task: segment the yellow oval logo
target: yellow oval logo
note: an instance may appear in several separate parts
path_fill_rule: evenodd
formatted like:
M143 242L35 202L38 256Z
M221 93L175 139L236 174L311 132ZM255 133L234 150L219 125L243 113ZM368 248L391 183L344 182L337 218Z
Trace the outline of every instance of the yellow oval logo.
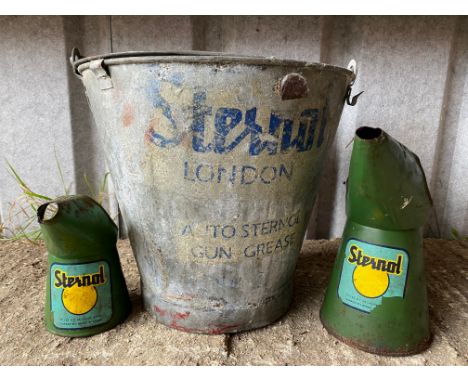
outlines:
M86 313L93 309L96 304L97 300L97 292L95 286L85 286L81 287L76 284L68 288L63 289L62 297L62 301L63 305L67 311L75 315L81 315Z
M375 298L380 296L384 294L388 288L389 284L389 278L387 273L379 270L376 270L370 267L357 267L353 273L353 282L354 286L359 293L364 296L370 298Z

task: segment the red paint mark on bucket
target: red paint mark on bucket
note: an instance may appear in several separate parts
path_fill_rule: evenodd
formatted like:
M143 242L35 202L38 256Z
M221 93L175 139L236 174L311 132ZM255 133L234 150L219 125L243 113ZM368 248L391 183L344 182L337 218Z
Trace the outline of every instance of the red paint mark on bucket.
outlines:
M171 328L175 329L189 333L192 333L194 330L190 328L185 327L181 325L177 324L173 322L170 325Z
M215 327L211 329L209 329L207 333L210 334L222 334L230 330L231 329L237 328L239 325L235 324L233 325L215 325Z
M133 122L134 118L134 114L132 105L130 103L126 103L124 106L122 116L122 122L124 127L129 127Z
M193 329L188 328L183 326L176 322L179 320L183 320L190 316L190 312L181 312L179 313L173 313L171 314L172 320L169 326L172 328L187 332L193 332Z
M173 321L186 319L190 314L190 312L187 312L183 313L175 313L172 315L173 319Z
M162 309L155 305L153 308L155 313L161 316L165 316L167 312L167 311Z

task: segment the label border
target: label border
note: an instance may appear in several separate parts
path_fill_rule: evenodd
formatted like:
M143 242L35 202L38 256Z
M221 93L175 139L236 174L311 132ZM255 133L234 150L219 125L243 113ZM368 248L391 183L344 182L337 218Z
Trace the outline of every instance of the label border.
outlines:
M50 264L49 269L49 274L50 278L49 285L49 299L50 303L49 310L51 313L51 320L54 327L59 330L71 330L75 331L80 330L90 329L104 325L111 321L114 315L113 304L113 299L111 275L111 268L109 263L106 259L96 261L91 261L80 263L66 263L54 262ZM97 325L89 326L82 328L62 328L55 325L55 320L53 319L52 300L52 288L51 284L52 278L51 270L54 265L63 265L67 266L74 265L84 265L89 264L98 263L103 262L107 264L109 270L110 292L111 310L111 314L110 318L106 321Z
M408 257L408 262L405 282L405 286L403 292L403 296L400 298L404 299L406 294L407 284L409 272L409 268L411 263L411 258L410 253L406 250L402 248L385 245L378 244L369 242L355 237L349 237L344 248L345 250L350 240L359 241L368 244L378 246L391 249L404 251ZM341 281L342 274L344 265L344 261L346 260L346 255L342 261L339 277L339 281L336 290L336 295L340 302L344 305L360 312L368 314L372 314L372 311L368 312L358 308L345 303L339 296L339 288ZM343 243L341 243L340 248L341 248Z

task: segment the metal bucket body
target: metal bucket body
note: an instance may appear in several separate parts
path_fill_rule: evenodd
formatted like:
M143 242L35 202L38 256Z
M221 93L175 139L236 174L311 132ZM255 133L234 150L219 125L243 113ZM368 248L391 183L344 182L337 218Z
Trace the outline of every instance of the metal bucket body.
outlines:
M353 72L345 69L301 62L222 56L127 56L80 60L75 66L82 78L116 187L116 192L141 275L144 306L159 322L174 328L191 332L215 333L234 332L263 326L276 320L287 311L292 295L292 277L312 208L327 149L333 141L349 86L354 78Z

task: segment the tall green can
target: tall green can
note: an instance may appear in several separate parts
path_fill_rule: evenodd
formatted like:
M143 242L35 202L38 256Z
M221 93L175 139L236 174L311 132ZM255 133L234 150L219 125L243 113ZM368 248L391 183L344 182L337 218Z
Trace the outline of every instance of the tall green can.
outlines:
M424 268L422 237L422 228L426 221L432 205L424 173L418 157L407 148L379 128L361 127L356 131L347 184L346 205L347 220L339 250L320 314L321 321L328 332L348 344L372 353L387 355L407 355L421 352L429 346L431 338Z
M90 336L112 328L123 321L130 314L131 306L116 247L118 228L106 212L97 202L86 196L78 195L61 197L41 205L38 209L38 218L48 251L48 271L46 288L45 325L50 332L63 336L76 337Z

